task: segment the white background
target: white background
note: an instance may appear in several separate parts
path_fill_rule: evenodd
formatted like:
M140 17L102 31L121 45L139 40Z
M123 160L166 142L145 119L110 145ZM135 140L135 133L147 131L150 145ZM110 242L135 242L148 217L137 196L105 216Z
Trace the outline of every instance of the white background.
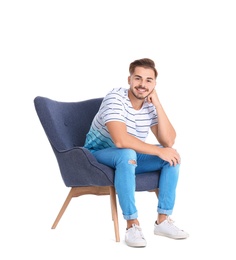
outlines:
M235 94L236 48L235 29L236 21L234 1L227 0L169 1L150 0L141 1L137 0L117 1L106 0L76 1L21 1L1 0L0 5L0 74L1 100L0 105L1 127L0 144L1 142L0 236L1 240L0 259L91 259L95 258L112 259L147 257L158 259L197 259L219 257L226 259L235 259L234 241L235 227ZM153 235L153 226L156 216L156 199L153 193L137 193L137 203L139 211L139 219L148 244L146 248L136 249L124 245L125 223L119 210L121 243L115 243L108 197L83 196L72 200L56 229L51 231L51 226L69 191L62 182L56 160L37 117L32 100L39 95L62 101L76 101L103 96L113 87L128 87L127 81L129 64L134 60L146 57L155 60L159 74L157 82L157 89L163 105L177 132L176 147L181 154L182 163L175 207L173 217L178 225L190 233L189 240L177 241Z

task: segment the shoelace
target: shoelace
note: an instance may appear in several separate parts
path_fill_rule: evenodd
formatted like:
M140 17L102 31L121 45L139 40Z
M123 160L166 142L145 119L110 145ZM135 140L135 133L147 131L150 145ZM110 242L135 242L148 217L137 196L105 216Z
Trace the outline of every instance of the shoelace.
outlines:
M132 224L132 228L134 229L134 237L137 238L141 238L139 237L144 238L143 234L142 233L142 229L138 226L134 224Z
M184 231L180 229L172 223L174 223L174 219L173 221L168 215L167 219L168 223L170 223L172 228L178 231Z
M174 219L173 221L168 215L167 219L168 223L173 224L174 223Z

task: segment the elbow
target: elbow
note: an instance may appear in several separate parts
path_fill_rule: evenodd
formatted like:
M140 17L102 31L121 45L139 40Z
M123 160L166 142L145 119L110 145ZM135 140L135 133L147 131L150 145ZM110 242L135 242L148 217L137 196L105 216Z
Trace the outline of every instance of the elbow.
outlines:
M125 144L123 144L125 143L121 141L123 140L118 140L114 141L115 146L118 148L126 148Z
M116 142L114 143L117 148L124 148L124 147L121 142Z
M164 137L166 138L160 138L161 142L161 146L162 145L165 147L173 147L173 146L175 143L176 134L174 133L175 134L170 134L167 136Z
M162 143L163 147L173 147L173 146L175 143L175 141L173 140L168 140Z
M172 147L173 146L175 142L173 141L171 141L167 143L168 148L169 147Z

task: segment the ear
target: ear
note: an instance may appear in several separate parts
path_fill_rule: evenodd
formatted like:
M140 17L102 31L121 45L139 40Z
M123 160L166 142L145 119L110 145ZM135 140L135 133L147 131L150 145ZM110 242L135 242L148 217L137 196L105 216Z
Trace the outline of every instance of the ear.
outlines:
M128 78L128 83L130 86L130 75Z

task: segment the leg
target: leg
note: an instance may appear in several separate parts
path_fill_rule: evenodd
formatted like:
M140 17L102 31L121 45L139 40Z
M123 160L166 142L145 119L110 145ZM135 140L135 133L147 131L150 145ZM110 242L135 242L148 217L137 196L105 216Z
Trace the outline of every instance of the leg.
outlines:
M168 216L172 214L175 202L175 198L176 194L175 193L178 180L179 173L179 169L180 165L178 164L175 166L170 166L168 162L164 161L158 157L147 155L137 154L137 161L138 165L136 169L136 173L157 170L161 170L160 178L159 182L158 205L157 209L158 213L157 220L154 225L154 234L164 236L175 239L183 239L189 236L184 230L180 229L173 224L174 222Z
M137 165L136 162L136 152L131 149L127 149L107 148L93 153L96 158L99 162L109 166L115 169L115 178L114 183L124 218L127 220L127 227L130 227L133 223L138 224L137 218L138 216L137 210L135 204L135 169Z
M179 172L179 165L174 166L170 166L169 163L156 156L143 154L137 154L137 163L136 174L144 172L157 170L161 170L159 184L158 205L157 209L158 213L158 222L165 220L167 215L171 215L172 214L175 202L175 193L178 180Z

